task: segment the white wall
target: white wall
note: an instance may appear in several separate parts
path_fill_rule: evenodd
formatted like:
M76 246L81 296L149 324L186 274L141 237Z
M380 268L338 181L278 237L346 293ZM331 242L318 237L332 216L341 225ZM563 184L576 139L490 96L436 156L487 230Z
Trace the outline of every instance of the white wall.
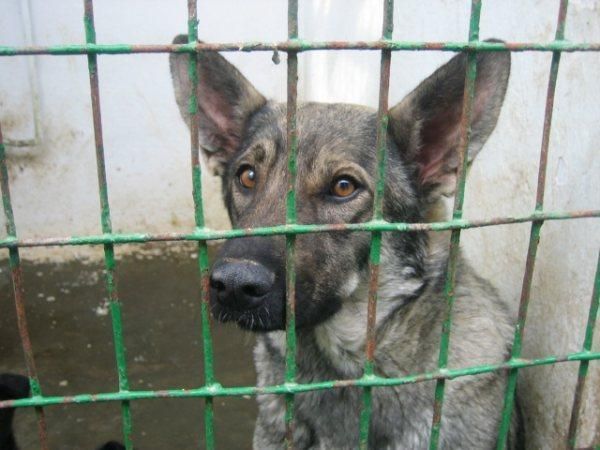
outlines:
M187 130L180 120L172 92L166 55L99 56L101 98L110 200L115 231L186 231L194 227ZM31 148L9 148L10 177L17 227L21 238L96 233L100 231L86 56L35 57L34 84L39 92L40 144ZM507 97L497 129L471 171L466 194L466 218L528 214L533 210L550 53L513 53L513 68ZM580 350L600 240L600 228L596 220L549 222L543 226L525 338L525 356L532 357ZM597 87L600 59L597 53L562 55L551 138L545 208L552 210L598 209L600 205L600 91ZM300 98L306 100L355 102L376 106L379 59L377 52L310 52L300 55ZM97 38L100 43L165 43L186 29L186 1L104 0L95 4ZM568 423L577 367L576 363L525 370L520 387L525 396L532 448L562 448ZM286 35L286 2L270 0L199 2L200 36L206 41L283 40ZM530 225L526 224L465 231L461 241L483 275L493 280L503 296L518 304ZM300 0L300 36L309 39L377 39L381 31L381 3L374 0ZM480 35L514 41L552 41L559 0L484 1ZM394 38L410 40L464 40L467 34L469 2L456 0L396 1ZM5 138L22 139L32 136L33 105L26 58L0 58L0 120ZM38 45L84 43L81 0L31 0L32 40ZM400 100L415 84L451 55L438 52L406 52L393 54L390 104ZM270 53L226 54L265 95L278 100L285 99L285 64L273 65ZM596 0L571 0L565 35L572 41L600 42L600 2ZM600 443L600 370L596 361L591 366L579 446ZM0 22L0 44L21 45L24 41L21 13L25 0L3 0ZM207 222L210 227L228 227L215 178L204 179ZM25 256L42 256L48 253L28 251Z

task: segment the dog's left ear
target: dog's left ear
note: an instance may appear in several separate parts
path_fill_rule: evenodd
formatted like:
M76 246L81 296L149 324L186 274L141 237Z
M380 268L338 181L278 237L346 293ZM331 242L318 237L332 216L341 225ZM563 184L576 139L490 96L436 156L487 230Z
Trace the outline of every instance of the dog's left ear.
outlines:
M437 70L401 101L389 111L391 133L408 160L417 163L419 170L419 179L424 192L430 197L453 192L455 188L458 162L458 151L467 58L465 54L459 54ZM471 134L468 150L468 158L470 162L480 150L495 127L506 92L510 70L510 52L482 52L477 54L477 73L471 120Z
M198 93L197 98L198 108L200 145L203 155L214 172L221 174L224 165L238 151L248 117L265 104L266 100L258 91L237 69L217 52L199 52L198 57ZM170 53L170 66L176 100L183 119L189 126L190 114L190 95L192 91L189 72L189 57L187 53ZM177 35L173 41L174 45L188 43L187 35Z

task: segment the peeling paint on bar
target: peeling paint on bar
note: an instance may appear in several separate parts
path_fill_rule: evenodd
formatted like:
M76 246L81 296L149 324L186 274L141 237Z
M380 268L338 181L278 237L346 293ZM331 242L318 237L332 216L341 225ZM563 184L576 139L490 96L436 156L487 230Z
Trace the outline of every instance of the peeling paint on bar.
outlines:
M377 161L377 173L375 194L373 202L373 221L383 221L383 201L385 186L385 177L387 158L387 148L388 104L391 61L391 51L386 49L381 51L380 70L379 97L377 119L376 151ZM366 346L364 370L363 376L366 378L374 376L374 359L376 343L376 310L382 235L381 231L372 231L369 261L369 284L366 331ZM372 412L372 392L370 386L365 386L363 392L363 404L359 420L359 449L367 450L369 446L369 434ZM384 5L382 29L382 40L392 39L393 27L393 0L384 0Z
M545 43L517 42L502 43L488 42L420 42L387 40L365 41L310 41L296 39L280 42L258 42L251 41L224 43L153 44L75 44L67 45L19 47L15 46L0 46L0 56L38 55L115 54L150 53L193 53L203 51L241 52L262 51L270 52L275 51L294 52L336 50L357 50L424 51L447 51L451 52L468 51L501 51L522 52L526 51L541 52L595 52L600 51L600 43L571 42L560 39Z
M387 387L418 383L441 379L450 379L518 368L524 368L568 362L600 360L600 352L585 351L556 356L550 356L534 359L528 359L516 358L502 363L441 370L395 378L387 378L374 375L357 379L320 381L312 383L288 383L263 387L249 386L224 387L219 384L206 385L193 389L172 389L156 391L134 391L89 394L82 394L71 396L36 396L24 399L0 401L0 409L67 404L83 404L99 402L166 398L226 397L233 396L271 394L283 395L291 393L296 394L306 392L353 386L364 387Z
M95 147L100 206L101 225L103 233L112 233L105 163L99 90L99 82L97 60L97 54L88 54L88 65ZM129 391L121 312L121 307L118 296L115 273L115 265L114 243L104 243L104 255L106 284L110 310L119 386L119 392ZM124 399L121 403L121 408L124 444L127 450L132 450L133 446L131 437L132 431L132 422L129 401ZM93 0L84 0L84 25L87 44L95 43L96 38L93 9Z
M38 377L27 323L25 305L25 296L22 270L18 248L9 248L9 259L17 319L17 326L19 333L32 395L41 397L42 393ZM10 195L9 180L4 142L0 123L0 183L7 235L16 239L16 228ZM40 445L41 450L48 450L47 428L44 411L39 405L35 407Z
M437 232L458 229L466 229L540 221L570 220L581 219L595 219L600 218L600 210L582 210L565 212L535 212L531 215L470 220L452 220L445 222L413 223L378 221L372 221L360 223L338 224L301 224L226 230L213 230L206 228L197 228L193 233L161 233L157 234L141 233L108 233L97 235L25 239L21 239L11 236L0 240L0 248L64 246L116 244L123 244L176 241L193 241L231 239L249 236L263 236L333 232L358 231L371 232L375 231L390 232L432 231Z
M196 229L203 229L205 224L203 209L202 190L202 168L199 153L199 125L198 102L199 82L198 66L199 62L196 53L190 53L188 71L192 87L189 102L190 126L190 149L192 184L192 193L194 204L194 214ZM199 294L201 306L201 327L203 346L204 370L204 385L211 385L215 383L214 366L214 354L212 340L209 295L210 290L208 250L206 240L201 238L198 242L198 263L200 279ZM209 450L215 449L214 417L213 396L205 396L204 419L205 447ZM196 0L188 0L187 4L188 14L188 45L194 45L198 39L198 28L197 5Z
M519 358L521 354L523 335L525 326L537 251L543 220L537 220L532 223L520 298L518 316L511 353L511 358ZM550 73L548 84L540 155L535 210L541 212L543 207L546 173L555 91L561 52L554 52L552 57ZM497 443L497 450L504 450L506 446L514 404L514 399L518 373L518 368L514 368L509 373ZM568 0L561 0L558 15L555 39L560 40L564 39L564 33L568 4Z
M297 100L298 66L297 52L290 51L287 58L287 117L286 142L288 178L288 186L286 196L286 224L294 226L297 222L295 185L296 179L296 164L298 139L297 132ZM285 367L285 383L296 383L296 328L295 313L296 303L295 234L286 234L286 344ZM291 391L285 395L285 448L294 449L293 437L294 433L295 398ZM288 39L293 40L298 39L298 0L288 0Z
M578 424L582 406L583 391L585 387L589 364L589 361L581 361L578 374L570 420L567 436L567 441L566 446L568 450L573 450L576 446ZM583 346L583 352L589 352L592 346L595 326L598 320L598 315L600 303L600 254L599 252L593 291L589 310L587 323Z
M457 182L452 217L455 221L462 219L468 160L467 153L471 132L471 120L475 91L475 85L477 70L477 54L473 52L468 52L467 57L461 121L460 126L460 137ZM461 229L454 229L451 233L449 253L444 291L444 295L446 303L446 316L442 325L438 366L440 370L445 370L448 363L449 344L452 321L452 311L455 299L454 290ZM439 379L435 385L433 414L430 437L429 449L434 450L438 448L445 391L445 379ZM480 0L472 0L469 27L469 42L478 41L479 35L479 24L482 4Z

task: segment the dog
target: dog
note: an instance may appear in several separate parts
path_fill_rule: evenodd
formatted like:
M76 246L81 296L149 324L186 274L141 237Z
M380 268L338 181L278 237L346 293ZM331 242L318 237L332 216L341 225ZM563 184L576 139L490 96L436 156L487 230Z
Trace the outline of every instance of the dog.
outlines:
M288 186L286 142L286 105L267 100L238 70L217 52L198 52L198 119L201 151L209 167L222 178L222 194L233 228L246 228L285 224L285 199ZM297 382L301 383L362 377L364 364L371 233L340 231L296 236L296 263ZM415 223L444 220L443 198L455 191L467 55L457 54L389 110L386 176L382 211L387 221ZM376 321L375 374L391 378L437 370L440 336L447 309L443 289L448 258L449 233L420 232L383 232ZM366 222L372 218L376 176L377 113L368 107L345 104L302 103L297 108L298 147L296 188L298 224L329 224ZM214 318L256 332L257 342L254 352L258 386L278 385L285 381L285 237L242 237L225 242L215 260L210 273L210 305ZM500 299L495 289L460 256L458 260L449 359L449 368L504 362L510 353L514 321L508 304ZM445 449L495 449L506 382L506 372L493 372L447 381L438 447ZM363 391L355 386L296 394L293 442L296 449L348 449L357 447ZM433 382L372 389L373 410L368 444L371 449L420 449L428 446L433 413ZM507 88L511 61L509 52L477 53L477 72L467 159L471 162L494 130ZM258 450L283 448L285 437L285 398L277 395L260 395L253 445ZM176 101L185 122L189 123L190 84L187 54L171 53L170 66ZM518 448L519 416L513 414L508 448ZM186 35L176 36L174 44L188 43Z
M2 373L0 376L0 401L9 400L21 399L29 396L30 386L28 378L22 375L9 373ZM0 410L0 449L5 450L19 450L15 438L12 424L14 416L15 408L5 408Z
M0 401L27 398L30 393L30 385L29 380L25 375L10 373L2 373L0 376ZM14 408L4 408L0 410L0 450L18 450L19 448L16 441L13 428ZM125 447L120 443L116 441L110 441L97 448L97 450L125 450Z

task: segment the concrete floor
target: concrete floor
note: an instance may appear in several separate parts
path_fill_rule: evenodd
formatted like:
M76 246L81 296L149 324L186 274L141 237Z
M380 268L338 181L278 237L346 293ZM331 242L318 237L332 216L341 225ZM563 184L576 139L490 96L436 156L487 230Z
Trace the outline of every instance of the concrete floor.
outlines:
M203 372L198 291L199 282L195 244L177 246L177 251L165 252L165 245L144 246L146 251L121 258L117 247L117 281L123 311L124 337L127 352L128 372L132 389L192 388L202 384ZM65 395L116 391L117 381L110 316L106 302L106 293L101 262L78 262L33 264L24 260L24 273L28 322L40 380L44 395ZM158 399L132 401L133 437L136 449L194 449L203 445L203 399ZM111 402L81 405L51 406L46 408L50 448L55 449L93 449L107 440L121 440L120 404ZM214 327L215 365L217 379L224 385L252 385L256 381L252 360L253 336L234 327L218 324ZM251 449L252 431L256 413L255 400L248 398L215 398L216 441L219 449ZM1 261L0 270L0 372L25 373L24 360L17 330L13 295L7 261ZM23 450L39 448L34 412L29 408L18 409L14 419L18 442Z

